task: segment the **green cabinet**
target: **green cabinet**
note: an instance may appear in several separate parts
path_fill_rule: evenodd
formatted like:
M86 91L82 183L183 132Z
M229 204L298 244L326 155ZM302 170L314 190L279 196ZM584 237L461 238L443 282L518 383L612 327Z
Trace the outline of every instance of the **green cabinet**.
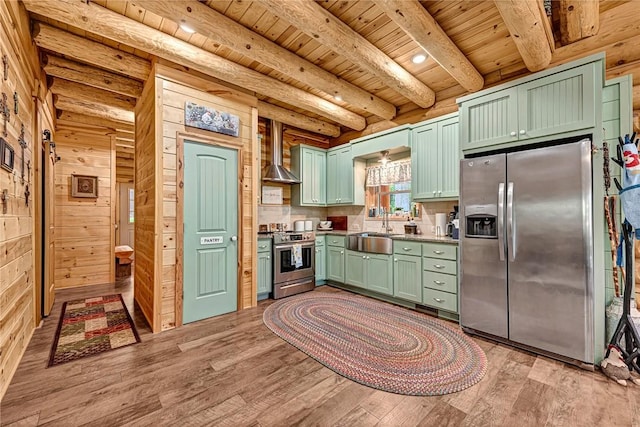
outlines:
M327 246L327 279L330 280L341 283L344 283L345 279L345 273L344 269L345 259L345 250L343 246L343 248L332 246Z
M322 206L326 205L327 159L325 150L301 145L291 147L291 171L300 179L301 183L292 186L292 204L299 206Z
M327 235L326 238L326 279L340 283L345 283L345 236Z
M388 295L393 295L393 270L392 255L373 254L367 254L367 275L366 277L367 289L380 293Z
M567 65L536 74L495 88L469 95L458 100L460 107L460 141L462 152L505 144L513 145L539 138L592 128L596 126L600 93L602 86L602 60L600 56L582 61L587 63Z
M443 119L424 122L415 126L412 131L411 146L412 176L412 199L417 200L448 199L459 197L459 162L460 158L458 142L459 138L459 124L457 112Z
M403 151L409 148L411 135L411 125L401 125L396 127L359 138L351 140L352 154L353 158L360 157L370 157L371 154L379 156L381 151L388 150L393 150L394 152Z
M366 268L367 264L366 259L366 253L348 250L345 251L345 284L366 288Z
M327 205L364 205L364 197L365 161L353 158L350 145L333 148L327 151Z
M457 282L457 246L445 244L431 243L424 243L423 248L423 304L450 312L458 313Z
M258 239L257 262L257 288L258 300L266 299L272 291L272 269L271 248L272 244L271 239Z
M389 255L367 253L347 250L345 262L345 283L349 285L360 287L388 295L393 295L393 270L392 257Z
M393 296L422 304L422 278L421 257L417 256L403 255L394 253L393 258Z
M315 247L315 276L316 286L324 283L326 279L326 249L325 236L316 236Z

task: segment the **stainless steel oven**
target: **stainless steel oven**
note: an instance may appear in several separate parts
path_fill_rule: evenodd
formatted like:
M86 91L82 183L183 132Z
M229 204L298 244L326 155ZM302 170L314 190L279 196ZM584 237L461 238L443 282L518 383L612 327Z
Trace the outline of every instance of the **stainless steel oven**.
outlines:
M273 260L274 288L273 295L274 299L280 298L306 291L313 290L315 286L315 234L312 232L290 232L288 233L274 233L273 238Z

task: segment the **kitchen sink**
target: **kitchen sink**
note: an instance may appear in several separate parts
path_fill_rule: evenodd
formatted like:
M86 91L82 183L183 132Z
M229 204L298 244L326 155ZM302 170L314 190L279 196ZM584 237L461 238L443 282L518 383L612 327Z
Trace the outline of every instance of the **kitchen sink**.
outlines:
M346 248L350 250L364 252L382 254L393 254L393 242L391 238L391 234L374 232L361 232L347 235Z

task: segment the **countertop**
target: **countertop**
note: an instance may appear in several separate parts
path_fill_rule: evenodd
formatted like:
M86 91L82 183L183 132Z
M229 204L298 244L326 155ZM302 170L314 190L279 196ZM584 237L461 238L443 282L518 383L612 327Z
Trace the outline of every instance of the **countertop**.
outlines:
M457 245L459 241L458 239L453 239L450 237L438 237L433 235L417 234L390 234L390 238L394 240L402 240L424 242L453 244ZM316 230L315 232L317 236L326 235L331 235L346 236L352 234L360 233L362 232L336 230L332 231L324 231Z
M431 235L419 234L390 234L390 238L393 240L399 240L423 242L452 244L457 245L460 241L457 239L453 239L450 237L439 237ZM315 230L316 236L330 235L341 236L346 236L352 234L361 233L361 232L337 230L326 231L320 230ZM258 238L264 238L268 239L272 237L272 232L267 234L258 234Z

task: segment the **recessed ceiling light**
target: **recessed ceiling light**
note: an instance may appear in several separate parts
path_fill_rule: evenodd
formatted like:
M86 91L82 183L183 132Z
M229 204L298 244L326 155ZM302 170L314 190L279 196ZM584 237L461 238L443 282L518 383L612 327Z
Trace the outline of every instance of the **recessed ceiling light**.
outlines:
M417 54L412 57L412 62L416 64L419 64L425 61L427 57L425 54Z
M338 101L342 101L343 100L340 94L335 94L334 97L334 99Z
M196 32L196 31L184 23L181 23L180 26L181 29L186 32L192 34Z

